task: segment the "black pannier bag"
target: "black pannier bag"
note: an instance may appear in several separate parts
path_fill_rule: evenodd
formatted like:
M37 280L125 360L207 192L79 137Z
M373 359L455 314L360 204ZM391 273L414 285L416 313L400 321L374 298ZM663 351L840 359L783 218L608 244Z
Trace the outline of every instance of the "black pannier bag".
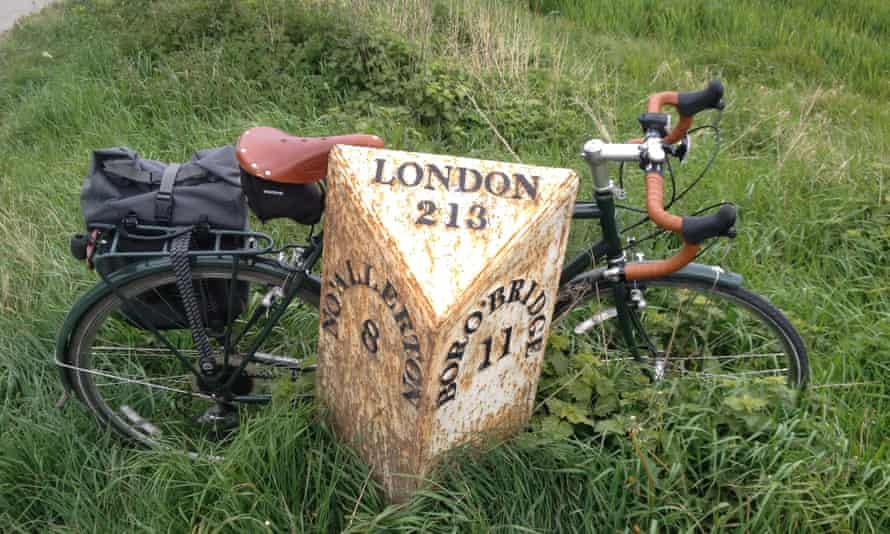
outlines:
M157 161L140 159L134 151L123 146L94 151L90 168L81 193L81 206L88 232L94 231L96 224L115 225L114 230L103 229L104 247L108 247L114 233L118 233L118 252L158 252L159 257L168 254L162 251L166 239L150 239L164 233L149 231L142 226L181 227L194 227L189 250L213 248L215 238L201 230L208 229L247 231L247 210L240 184L240 174L233 145L197 151L189 162L181 164L168 164ZM145 328L148 323L160 330L190 328L176 284L172 283L121 308L130 323ZM214 330L221 329L229 318L233 319L241 314L246 306L248 287L244 281L235 284L235 294L229 299L231 284L225 280L194 281L194 293L202 307L204 326ZM97 269L103 277L143 259L111 256L97 263ZM244 247L243 236L223 236L221 248L236 249ZM96 253L104 252L103 245L98 245Z
M298 184L284 183L263 179L252 175L241 169L241 182L251 210L263 222L271 219L280 218L288 218L302 224L309 225L317 223L320 219L324 208L324 192L317 183Z
M125 218L134 217L139 224L165 226L189 226L205 223L214 229L243 230L247 228L247 212L241 188L239 168L232 145L197 151L190 161L180 165L140 159L134 151L124 146L94 151L90 168L81 195L81 208L88 228L94 223L120 224Z

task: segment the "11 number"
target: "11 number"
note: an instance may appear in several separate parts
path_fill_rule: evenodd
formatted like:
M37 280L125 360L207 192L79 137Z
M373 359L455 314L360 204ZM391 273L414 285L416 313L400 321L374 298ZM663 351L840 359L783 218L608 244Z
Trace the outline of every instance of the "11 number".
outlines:
M485 347L485 356L478 369L480 371L485 369L491 365L491 354L493 346L493 341L491 335L481 342ZM501 354L498 360L502 359L509 355L512 336L513 325L502 330L505 336L505 340Z

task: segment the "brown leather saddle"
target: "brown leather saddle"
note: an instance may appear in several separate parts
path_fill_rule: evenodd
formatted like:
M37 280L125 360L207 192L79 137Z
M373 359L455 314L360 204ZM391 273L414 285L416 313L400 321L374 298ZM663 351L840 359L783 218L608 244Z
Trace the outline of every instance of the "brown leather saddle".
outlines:
M257 127L246 131L239 139L236 147L237 157L243 170L258 178L282 183L301 184L316 182L326 177L327 173L328 154L333 146L339 144L377 148L383 148L385 142L378 136L363 134L356 134L315 138L297 137L271 127Z

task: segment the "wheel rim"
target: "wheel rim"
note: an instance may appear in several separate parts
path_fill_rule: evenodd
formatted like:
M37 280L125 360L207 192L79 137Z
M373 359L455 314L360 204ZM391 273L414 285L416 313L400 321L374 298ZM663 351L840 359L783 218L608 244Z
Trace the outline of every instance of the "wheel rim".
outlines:
M317 324L317 313L308 306L292 304L260 348L265 363L251 362L242 374L235 372L243 353L266 323L265 315L246 330L248 320L272 288L281 285L281 278L266 273L244 269L238 274L238 281L247 283L246 303L230 334L229 376L233 375L235 402L221 402L205 384L186 368L182 361L149 331L137 327L132 320L132 305L149 302L178 326L160 332L185 360L196 369L199 356L183 317L175 317L179 297L159 288L175 282L173 273L162 273L137 280L120 289L131 308L124 308L116 296L110 295L95 305L78 326L72 339L75 386L79 388L85 401L98 418L126 437L148 446L160 446L197 453L208 452L228 443L239 420L256 412L257 408L236 401L250 399L257 402L268 400L275 381L295 381L302 375L296 369L300 361L309 366L315 352L314 339L307 339L295 334L315 330L306 326ZM206 309L208 287L231 280L231 271L200 268L193 271L199 303ZM225 356L225 329L216 324L217 329L211 340L217 365L223 367Z
M784 381L791 385L801 385L804 381L793 342L777 323L755 302L716 287L691 285L678 282L659 281L647 283L642 295L646 305L640 311L640 321L652 345L638 335L638 343L646 372L652 379L674 382L685 380ZM566 352L590 351L609 363L638 369L629 347L621 333L612 298L611 287L587 292L573 309L565 314L555 327L556 332L570 340Z

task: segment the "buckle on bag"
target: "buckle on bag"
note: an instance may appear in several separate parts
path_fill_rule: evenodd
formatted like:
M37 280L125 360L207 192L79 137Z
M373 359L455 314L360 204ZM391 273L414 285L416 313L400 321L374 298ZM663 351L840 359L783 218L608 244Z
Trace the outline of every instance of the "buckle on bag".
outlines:
M128 230L134 230L139 223L139 219L134 213L130 212L123 218L121 222L124 228Z
M162 225L168 225L172 219L174 201L171 192L161 191L156 192L155 205L155 220Z

